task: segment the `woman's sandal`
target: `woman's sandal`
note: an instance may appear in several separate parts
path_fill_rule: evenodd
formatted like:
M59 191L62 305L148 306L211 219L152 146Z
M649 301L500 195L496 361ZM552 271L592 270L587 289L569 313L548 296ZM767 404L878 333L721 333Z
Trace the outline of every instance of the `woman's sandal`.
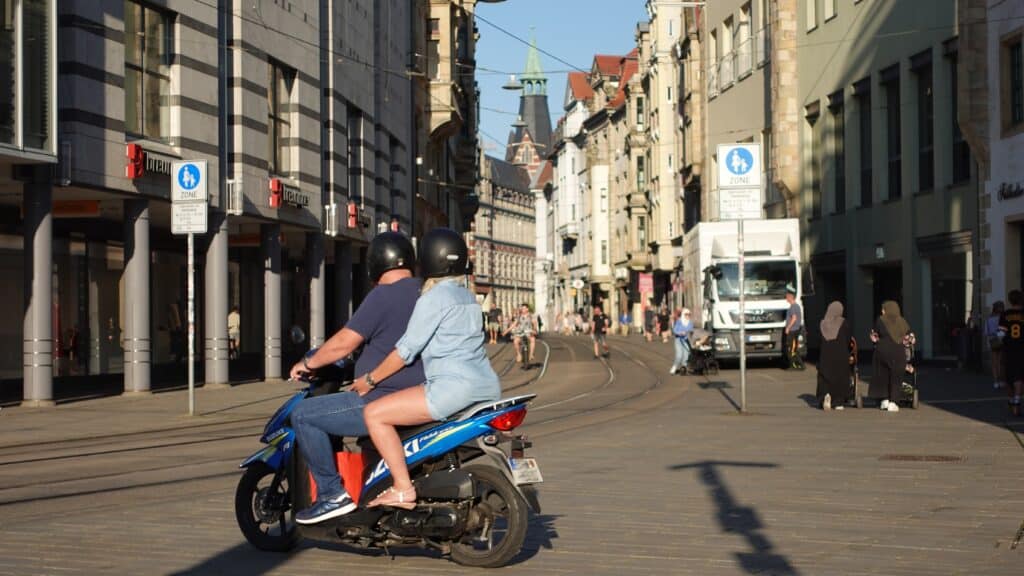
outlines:
M399 491L390 487L368 504L368 507L387 506L411 510L415 508L417 496L415 486L408 489Z

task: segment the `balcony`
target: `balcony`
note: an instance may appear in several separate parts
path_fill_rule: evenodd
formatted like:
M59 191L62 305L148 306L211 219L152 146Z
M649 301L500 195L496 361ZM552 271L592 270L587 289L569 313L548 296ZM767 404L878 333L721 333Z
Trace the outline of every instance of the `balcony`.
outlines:
M565 239L577 239L579 236L579 223L574 221L572 222L567 222L558 228L558 232L561 237Z

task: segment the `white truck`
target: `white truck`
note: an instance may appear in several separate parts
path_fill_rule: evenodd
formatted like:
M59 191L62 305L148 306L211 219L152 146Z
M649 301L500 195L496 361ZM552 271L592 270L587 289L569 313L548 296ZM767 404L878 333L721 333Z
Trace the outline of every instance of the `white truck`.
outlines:
M789 307L785 299L787 288L795 289L798 303L802 300L799 224L797 219L761 219L744 221L745 280L744 285L746 317L746 348L748 357L776 358L783 356L783 337L786 313ZM738 222L704 222L698 224L685 235L683 242L684 304L691 309L695 327L702 327L712 332L716 354L719 358L739 358L739 297L740 293L737 238Z

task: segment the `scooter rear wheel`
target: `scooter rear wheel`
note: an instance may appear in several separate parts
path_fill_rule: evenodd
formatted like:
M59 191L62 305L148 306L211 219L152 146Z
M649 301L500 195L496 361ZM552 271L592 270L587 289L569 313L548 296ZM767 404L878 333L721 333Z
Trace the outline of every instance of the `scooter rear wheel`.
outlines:
M276 489L272 489L275 470L265 464L257 463L246 470L239 482L236 490L235 503L236 518L240 529L247 540L258 549L267 551L282 552L292 549L300 539L294 519L295 510L292 505L290 487L286 476L282 477Z
M462 565L478 567L499 567L508 563L520 552L525 538L528 521L528 512L526 503L516 489L499 470L489 466L471 465L463 469L473 475L475 499L471 514L471 527L460 542L453 543L451 550L452 559Z

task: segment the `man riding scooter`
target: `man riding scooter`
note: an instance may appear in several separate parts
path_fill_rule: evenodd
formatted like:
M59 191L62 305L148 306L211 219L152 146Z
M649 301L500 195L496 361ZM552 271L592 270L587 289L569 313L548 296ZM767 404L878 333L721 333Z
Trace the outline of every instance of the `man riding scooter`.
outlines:
M289 373L292 380L349 356L361 346L363 350L356 363L355 374L362 374L377 366L393 349L406 330L421 289L421 281L413 276L415 265L415 251L409 239L396 231L378 234L371 242L367 255L367 265L370 278L376 285L369 293L347 324L313 353L294 365ZM336 466L330 436L362 437L368 435L363 413L366 404L384 395L423 383L425 378L422 360L417 360L373 389L359 389L357 384L347 391L304 399L295 409L291 417L298 445L316 482L317 494L312 506L296 513L295 521L300 524L313 524L351 512L357 506L343 486Z

